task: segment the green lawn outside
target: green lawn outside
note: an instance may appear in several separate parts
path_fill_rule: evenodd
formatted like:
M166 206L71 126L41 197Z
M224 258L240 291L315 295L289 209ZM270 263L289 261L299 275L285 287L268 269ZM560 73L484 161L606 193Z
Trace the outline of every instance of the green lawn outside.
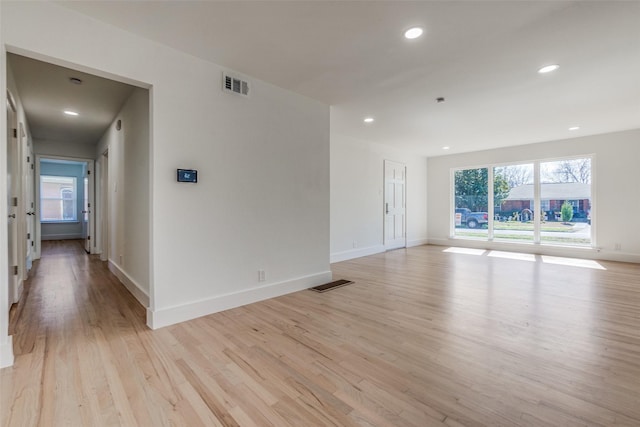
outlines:
M534 226L533 222L496 222L494 224L494 230L502 230L525 231L533 231ZM550 232L565 232L569 233L574 232L573 224L569 225L561 222L555 223L541 223L541 231ZM482 228L486 230L487 226L486 224ZM465 227L455 227L459 230Z
M506 230L529 231L533 231L534 226L533 222L494 222L494 230ZM564 223L560 222L549 222L541 224L541 231L552 232L574 232L573 225L568 225Z

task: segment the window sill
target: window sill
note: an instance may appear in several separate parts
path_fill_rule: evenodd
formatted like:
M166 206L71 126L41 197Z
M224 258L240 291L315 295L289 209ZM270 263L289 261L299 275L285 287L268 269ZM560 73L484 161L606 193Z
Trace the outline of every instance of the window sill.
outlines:
M582 245L576 244L572 244L561 242L538 242L519 240L521 241L515 240L511 241L507 240L495 239L490 240L486 238L478 237L457 236L449 236L449 240L469 241L478 242L485 242L490 244L494 244L506 246L512 245L523 246L533 246L555 248L575 249L584 250L591 250L597 252L599 252L601 248L595 246L591 243Z

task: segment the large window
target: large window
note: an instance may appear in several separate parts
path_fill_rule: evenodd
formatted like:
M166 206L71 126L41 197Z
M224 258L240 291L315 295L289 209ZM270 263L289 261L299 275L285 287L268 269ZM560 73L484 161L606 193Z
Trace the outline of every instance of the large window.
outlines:
M499 241L571 245L591 245L592 198L591 183L591 157L548 161L539 161L517 164L492 166L480 168L455 170L453 182L454 202L452 220L453 235L457 237Z
M77 177L55 176L50 176L42 175L40 180L41 210L41 221L46 222L54 222L77 221Z

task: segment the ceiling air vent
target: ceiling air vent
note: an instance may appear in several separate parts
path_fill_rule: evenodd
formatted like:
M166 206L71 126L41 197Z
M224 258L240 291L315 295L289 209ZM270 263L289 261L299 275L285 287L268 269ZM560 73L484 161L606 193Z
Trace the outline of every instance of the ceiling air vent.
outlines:
M223 74L223 90L247 97L249 93L250 86L248 81L243 80L237 77L224 73Z

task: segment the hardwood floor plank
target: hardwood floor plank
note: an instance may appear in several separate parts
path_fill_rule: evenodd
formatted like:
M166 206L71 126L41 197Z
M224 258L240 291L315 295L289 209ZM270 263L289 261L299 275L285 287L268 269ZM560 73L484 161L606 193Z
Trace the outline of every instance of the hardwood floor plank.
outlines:
M240 427L223 403L218 400L210 388L201 381L200 378L183 359L179 359L175 362L187 380L198 393L200 397L211 411L221 423L222 427Z

